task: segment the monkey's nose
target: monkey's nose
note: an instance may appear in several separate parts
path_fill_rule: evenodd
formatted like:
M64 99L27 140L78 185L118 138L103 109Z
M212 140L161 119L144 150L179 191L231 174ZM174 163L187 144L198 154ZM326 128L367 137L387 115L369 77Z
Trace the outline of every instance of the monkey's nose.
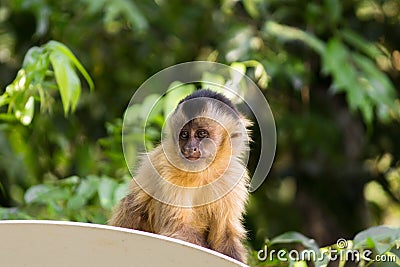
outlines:
M196 147L184 147L183 151L182 152L186 154L192 154L197 152L198 150L198 148Z
M191 160L195 160L199 158L200 158L201 154L198 148L196 147L185 147L182 152L183 156L188 159Z

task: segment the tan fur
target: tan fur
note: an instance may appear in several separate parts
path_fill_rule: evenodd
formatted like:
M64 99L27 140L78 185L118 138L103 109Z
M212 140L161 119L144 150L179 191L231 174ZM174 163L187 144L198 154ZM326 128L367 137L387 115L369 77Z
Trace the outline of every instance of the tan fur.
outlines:
M217 251L243 262L246 262L246 252L242 244L246 234L245 230L242 224L242 219L248 195L247 186L249 178L241 159L243 152L247 150L248 135L238 129L238 121L215 110L210 107L203 116L214 116L226 129L214 127L221 138L216 157L210 166L204 170L196 172L190 172L182 170L171 164L164 151L173 151L176 146L168 135L166 141L143 158L135 176L130 185L130 192L119 204L109 223L111 225L141 230L176 238L206 247ZM185 207L159 202L160 199L167 199L169 203L185 203ZM184 164L177 154L171 153L174 161ZM250 123L242 117L239 122L244 123L245 128ZM215 197L223 194L220 198Z

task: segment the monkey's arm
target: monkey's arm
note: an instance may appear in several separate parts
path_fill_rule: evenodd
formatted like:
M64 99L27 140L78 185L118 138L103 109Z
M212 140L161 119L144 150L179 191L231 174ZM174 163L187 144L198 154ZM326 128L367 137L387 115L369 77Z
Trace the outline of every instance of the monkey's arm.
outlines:
M148 213L147 208L151 199L146 193L142 191L133 180L130 185L130 193L125 197L121 200L108 223L110 225L127 228L141 230L151 232L152 230L148 222Z
M167 206L165 204L161 204L162 211L158 213L163 217L157 222L161 224L159 228L159 234L167 236L189 242L198 245L205 247L208 247L206 240L205 229L204 223L200 221L193 220L193 211L189 209Z
M229 199L229 196L222 199L221 205L215 207L216 212L209 229L208 239L207 240L210 248L233 258L242 262L246 263L246 250L242 243L245 240L246 232L241 222L244 209L244 202L240 203L241 201L233 202L234 198ZM217 212L220 208L225 212Z
M198 245L205 247L208 247L205 237L204 233L201 232L189 225L183 224L179 224L179 229L174 232L166 231L164 230L159 234L163 235L178 239Z
M242 243L244 228L231 224L228 219L227 222L220 222L224 225L214 225L214 227L211 227L208 238L208 243L210 244L210 248L226 255L242 262L246 262L246 251Z

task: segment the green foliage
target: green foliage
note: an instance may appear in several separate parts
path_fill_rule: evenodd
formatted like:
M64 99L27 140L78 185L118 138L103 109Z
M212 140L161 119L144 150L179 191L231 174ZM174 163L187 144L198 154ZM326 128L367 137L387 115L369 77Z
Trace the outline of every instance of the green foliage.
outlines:
M17 76L13 82L7 86L6 91L0 98L0 107L8 104L8 112L5 114L1 114L3 119L11 120L13 116L26 126L31 123L34 113L35 107L34 103L35 99L42 103L42 109L46 108L46 104L51 101L52 96L50 89L59 89L64 109L65 116L70 110L75 111L81 91L81 86L80 81L75 69L76 67L85 78L89 85L90 89L94 89L94 84L86 70L72 53L65 45L55 41L51 41L41 47L33 47L27 52L23 62L22 67L18 72ZM48 69L53 66L54 73Z
M337 39L331 39L327 45L327 50L324 56L324 67L323 71L326 73L331 73L334 78L333 88L334 92L346 91L347 101L352 110L360 110L365 122L370 125L374 117L373 112L375 107L377 115L381 121L387 122L394 118L398 119L400 110L398 105L393 100L396 95L395 88L388 78L383 74L379 70L371 59L363 55L356 53L350 53L349 49L345 47L341 41Z
M384 122L388 122L393 119L399 120L400 116L400 106L392 100L396 97L396 91L391 81L379 70L374 61L380 56L384 55L377 46L367 42L359 35L348 29L343 30L343 34L329 39L326 43L311 34L294 27L281 25L271 21L266 23L265 28L266 33L276 37L285 41L302 41L320 55L322 60L322 73L333 76L333 82L331 91L335 93L344 92L347 97L347 101L351 110L355 111L359 109L365 122L370 126L374 118L374 108L379 119ZM350 50L349 45L367 55L367 56Z
M181 82L177 81L172 83L169 87L166 95L165 98L163 106L163 112L165 117L167 117L175 108L178 105L179 101L191 93L195 91L195 86L191 84L183 85Z
M122 0L110 0L112 1L102 0L99 1L95 0L84 0L83 2L88 5L88 12L93 14L104 11L105 13L103 19L105 26L108 30L113 32L118 31L122 28L125 20L128 22L133 29L142 32L148 29L148 22L147 20L137 6L134 1ZM122 17L124 20L121 20Z
M281 25L273 21L268 21L265 26L265 33L277 37L283 41L291 41L295 40L302 41L313 49L320 54L324 54L325 50L325 46L323 42L311 34L294 27L289 26Z
M47 182L30 187L24 194L24 204L16 208L0 208L0 219L37 219L78 221L105 224L110 215L111 210L121 198L127 194L128 183L130 178L126 177L119 182L106 176L99 176L90 175L83 178L75 176L70 177L60 180Z
M311 239L297 232L288 232L278 236L267 242L261 251L253 252L250 261L250 266L308 266L310 262L315 266L329 266L330 262L338 262L340 266L345 266L346 263L354 263L358 266L369 266L374 264L378 264L382 267L400 263L400 255L399 251L400 243L400 228L392 228L385 226L380 226L376 227L372 227L357 234L353 240L338 239L337 243L333 245L321 248L316 243L314 239ZM294 244L301 245L302 249L288 246L290 244ZM277 246L282 243L286 246Z

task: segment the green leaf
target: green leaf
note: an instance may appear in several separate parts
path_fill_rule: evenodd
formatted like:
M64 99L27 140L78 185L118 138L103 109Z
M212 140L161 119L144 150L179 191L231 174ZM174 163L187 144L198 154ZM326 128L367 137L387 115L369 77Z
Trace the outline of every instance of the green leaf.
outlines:
M2 120L8 122L12 122L16 120L15 116L12 114L1 114L0 112L0 120Z
M180 101L188 95L194 92L196 88L195 87L194 85L190 84L184 84L178 81L174 81L176 82L171 83L167 90L167 92L164 98L165 98L163 108L163 112L165 117L169 117L168 116L177 106Z
M320 267L327 266L329 260L327 256L327 255L324 254L322 259L320 262L319 259L321 259L321 254L320 249L318 245L315 241L314 239L311 239L298 232L287 232L283 234L276 237L271 240L269 244L271 245L275 244L279 244L286 243L284 244L293 243L299 243L301 244L308 249L310 249L314 251L316 256L314 264L315 266ZM290 263L293 264L295 263Z
M31 122L33 118L34 112L34 100L33 96L30 96L26 102L22 107L21 109L18 109L18 107L15 111L15 115L18 120L24 125L29 125ZM17 108L19 105L16 105Z
M0 95L0 107L5 105L9 103L9 97L7 93L3 93L5 94Z
M255 77L258 81L258 84L263 87L266 88L268 85L269 77L264 67L259 61L255 60L251 60L243 62L246 66L247 67L253 67L254 69L254 73Z
M145 120L151 121L157 114L161 112L161 110L162 106L158 103L162 100L161 99L160 95L156 94L149 94L144 100L140 108L140 119L144 121Z
M323 55L323 73L332 73L335 79L334 81L338 89L341 90L345 89L347 87L351 87L356 88L359 86L356 84L357 80L357 75L352 67L348 50L338 38L334 38L328 41L325 52Z
M257 5L259 2L255 0L242 0L244 7L249 15L254 19L259 18L260 14L259 10Z
M324 1L325 7L325 12L332 26L336 26L341 18L342 9L341 2L342 1L337 0L326 0Z
M49 192L50 190L49 186L43 184L39 184L31 187L27 190L24 196L24 199L27 204L32 203L38 200L44 194Z
M395 102L396 96L396 90L387 75L380 71L376 65L374 61L362 55L354 53L353 56L355 62L364 74L363 85L364 90L366 94L371 100L377 108L377 113L378 117L382 122L386 122L390 121L391 117L391 112L397 116L400 114L395 114L397 107Z
M76 194L84 198L85 199L91 199L95 194L97 190L99 183L98 179L89 176L88 178L84 179L82 179L76 191Z
M43 48L38 47L34 46L35 47L31 47L27 52L25 56L22 64L22 68L26 69L28 68L32 68L32 66L36 66L40 58L40 54L41 56L43 52Z
M129 125L137 125L139 119L141 119L140 116L141 105L139 104L132 104L134 105L130 105L126 110L124 116L124 124Z
M87 201L87 199L79 195L75 195L68 199L67 206L67 208L71 210L77 210L81 208L86 205Z
M109 210L115 205L114 200L114 192L117 186L118 186L117 182L107 177L102 177L100 181L98 189L98 193L100 201L100 205L104 208Z
M351 110L355 111L355 110L359 109L365 121L369 126L371 124L373 117L373 101L368 96L364 83L369 81L365 79L365 74L361 71L357 71L355 64L354 55L349 52L347 47L337 38L329 40L324 54L323 55L323 73L330 74L333 76L333 81L335 92L345 92L348 104Z
M12 83L6 87L6 92L11 98L14 94L18 94L22 92L20 91L24 91L26 90L27 80L27 74L25 70L26 69L20 69L18 72L16 77Z
M367 41L367 40L357 33L349 29L344 29L339 32L345 41L360 51L364 53L371 58L374 59L378 56L383 54L376 45Z
M42 196L40 199L41 202L50 204L53 203L58 203L61 201L65 201L71 198L71 191L68 189L70 188L62 187L50 187L51 190L48 192L42 195Z
M357 234L354 238L354 249L364 248L368 248L372 245L377 249L378 253L382 254L388 250L397 243L396 241L400 240L400 228L393 228L386 226L375 226L377 227L372 227Z
M74 69L70 63L70 61L64 54L57 50L53 50L50 54L50 60L54 70L56 80L59 87L65 115L67 114L70 108L74 111L78 102L81 89L80 81Z
M301 30L297 28L279 24L273 21L268 21L265 25L264 29L267 34L274 36L281 39L285 41L292 41L296 40L304 42L308 46L316 51L317 53L322 54L324 53L325 47L324 43L312 34Z
M91 91L94 89L94 84L90 76L86 70L76 57L74 55L68 47L61 43L53 40L48 42L45 46L48 49L52 52L57 51L60 53L65 55L72 63L81 73L83 75L87 82Z
M129 192L128 184L126 183L122 183L124 184L119 184L116 189L114 193L114 203L118 203L121 199L125 197Z
M81 180L79 176L74 175L60 180L59 179L59 184L62 186L69 186L71 187L76 185L79 184L80 180Z
M22 69L24 69L26 74L26 83L30 85L36 86L40 85L43 81L45 77L49 67L49 55L46 50L41 47L33 47L28 50L25 56L22 66Z
M206 71L206 72L203 73L201 78L202 86L203 88L212 90L213 91L217 92L224 93L224 86L226 81L224 77L222 75L214 73L211 73Z
M242 74L245 74L246 72L246 68L247 70L246 64L243 62L234 62L229 66L235 69L237 71Z
M292 243L300 243L307 248L309 248L315 251L319 251L319 247L315 241L314 239L311 239L307 237L300 233L291 231L292 232L287 232L274 238L270 241L270 244Z
M112 0L106 2L105 6L105 10L106 14L105 13L104 19L105 23L110 23L114 21L121 15L128 21L130 22L135 29L139 31L145 31L148 27L148 23L146 19L142 14L139 9L133 1L123 0Z

